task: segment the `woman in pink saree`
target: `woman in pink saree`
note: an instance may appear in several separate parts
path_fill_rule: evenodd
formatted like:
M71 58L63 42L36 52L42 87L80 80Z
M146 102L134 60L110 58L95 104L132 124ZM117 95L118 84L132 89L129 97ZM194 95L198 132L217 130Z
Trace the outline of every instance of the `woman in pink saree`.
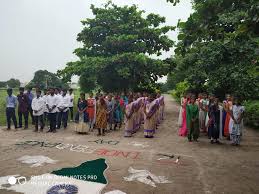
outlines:
M179 130L179 135L181 136L185 136L183 137L187 136L188 131L187 130L186 115L186 107L188 103L188 97L189 96L185 95L184 96L181 100L181 109L180 113L182 117L182 119L181 126Z

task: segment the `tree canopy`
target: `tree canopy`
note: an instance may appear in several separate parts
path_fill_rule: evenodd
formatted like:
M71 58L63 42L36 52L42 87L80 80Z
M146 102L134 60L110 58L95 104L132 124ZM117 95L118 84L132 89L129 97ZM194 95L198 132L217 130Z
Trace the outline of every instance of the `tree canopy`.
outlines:
M6 85L10 88L15 88L20 87L21 83L18 79L12 78L10 80L6 81Z
M144 11L139 10L136 5L130 6L126 6L120 7L109 2L104 7L98 8L93 5L91 7L94 17L82 21L84 28L78 35L77 40L84 45L74 51L79 60L74 62L69 62L65 68L57 73L66 81L70 80L73 75L81 76L79 82L82 90L89 91L99 86L105 91L120 91L129 89L133 90L144 89L152 89L159 77L167 74L171 69L171 65L165 60L154 59L151 55L156 56L161 55L163 51L168 51L173 45L173 41L165 34L175 27L160 25L165 23L165 18L155 14L150 14L143 16Z
M177 66L175 70L169 77L169 81L175 85L180 82L189 81L191 89L198 92L202 90L216 93L223 96L226 93L231 93L235 95L240 95L245 98L259 98L259 58L259 37L259 4L257 0L193 0L193 7L194 11L190 16L186 22L179 21L178 24L179 33L178 38L179 42L176 46L175 55L173 59Z
M43 89L49 87L58 87L62 88L64 87L68 87L62 80L58 78L56 74L49 72L46 70L39 70L35 72L34 77L29 83L26 87L35 87Z

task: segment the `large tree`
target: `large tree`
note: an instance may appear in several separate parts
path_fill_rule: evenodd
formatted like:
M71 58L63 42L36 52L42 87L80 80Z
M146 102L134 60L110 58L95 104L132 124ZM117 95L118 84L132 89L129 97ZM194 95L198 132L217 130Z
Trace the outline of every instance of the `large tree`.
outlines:
M58 87L62 88L64 87L68 87L62 80L58 78L56 74L49 72L46 70L39 70L35 72L34 77L29 83L26 87L35 87L43 89L49 87Z
M204 90L222 95L229 92L234 94L243 96L245 98L259 98L259 79L258 75L259 55L259 41L258 37L259 33L259 2L255 0L193 0L193 7L194 11L190 16L186 22L178 22L178 28L180 32L178 36L178 43L175 52L176 54L174 58L177 63L177 67L170 79L175 79L179 82L186 80L191 84L191 88L197 91ZM175 76L177 72L182 74L182 76Z
M83 20L84 29L78 35L77 40L84 45L73 52L78 56L79 60L74 62L69 62L65 69L58 72L63 79L69 81L74 74L80 76L79 82L81 87L85 92L94 89L97 85L106 91L118 91L130 89L135 90L140 89L149 89L153 87L159 77L167 74L170 69L170 64L165 61L156 59L149 55L157 56L161 55L163 51L169 51L173 44L173 41L169 39L166 33L174 29L174 27L162 25L165 21L165 18L155 14L150 14L143 16L144 11L140 11L135 5L120 7L109 2L103 7L99 9L92 4L91 9L95 18Z
M15 88L20 87L21 84L19 80L14 78L12 78L6 82L7 86L11 88Z

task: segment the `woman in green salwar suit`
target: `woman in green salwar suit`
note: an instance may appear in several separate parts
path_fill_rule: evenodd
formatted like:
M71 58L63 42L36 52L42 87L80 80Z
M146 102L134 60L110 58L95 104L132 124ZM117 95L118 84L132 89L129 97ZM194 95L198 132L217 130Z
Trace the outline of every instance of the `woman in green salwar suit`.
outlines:
M200 131L199 130L199 108L197 104L194 102L196 102L195 97L196 96L192 95L190 104L188 104L186 108L187 120L188 138L188 139L191 143L192 139L197 142L199 135Z

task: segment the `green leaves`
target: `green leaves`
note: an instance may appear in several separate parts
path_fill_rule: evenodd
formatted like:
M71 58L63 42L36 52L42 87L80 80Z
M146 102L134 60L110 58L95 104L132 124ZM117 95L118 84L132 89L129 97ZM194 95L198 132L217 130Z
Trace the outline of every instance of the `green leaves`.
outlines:
M235 95L240 95L247 99L259 98L259 80L256 66L258 66L258 56L259 46L258 37L259 33L258 22L256 23L258 16L259 6L258 1L252 0L243 1L225 0L207 0L209 1L194 0L193 5L194 11L186 22L179 21L177 27L180 32L178 36L179 43L176 46L174 59L177 65L175 72L170 79L175 79L172 84L181 83L186 79L190 85L190 89L197 92L204 90L215 93L223 97L225 93L231 93ZM182 75L177 77L177 74Z
M75 62L69 62L64 70L59 71L59 75L68 81L74 75L80 76L80 85L86 91L94 86L99 85L106 91L120 91L126 89L137 89L141 85L142 88L145 84L148 86L153 85L158 78L167 74L170 68L170 64L160 60L152 59L147 55L159 55L164 51L168 51L173 46L174 42L168 38L167 33L176 28L169 26L159 27L165 22L165 18L155 14L150 14L145 17L143 15L143 11L139 10L135 5L131 6L126 6L120 7L109 1L104 7L96 8L93 4L91 8L95 18L83 20L84 29L78 35L77 40L84 45L73 52L80 58Z

